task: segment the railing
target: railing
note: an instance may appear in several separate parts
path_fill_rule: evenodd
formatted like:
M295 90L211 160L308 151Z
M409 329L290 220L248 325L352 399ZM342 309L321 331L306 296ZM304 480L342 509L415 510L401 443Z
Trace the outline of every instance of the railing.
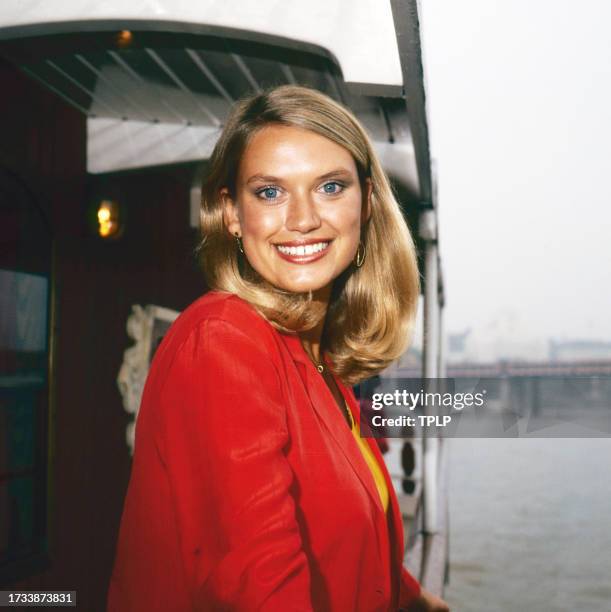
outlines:
M420 439L420 475L401 475L400 478L410 477L414 483L414 492L410 495L398 495L403 515L406 534L406 565L413 575L417 576L424 588L441 597L448 578L449 525L448 508L448 473L447 446L444 441L424 430ZM437 245L437 227L436 214L433 209L424 209L420 217L419 232L425 246L424 259L424 323L423 368L421 375L424 380L444 377L445 371L442 336L442 322L443 292L440 280L439 257ZM431 408L426 406L424 414L434 416ZM403 443L416 445L415 439Z

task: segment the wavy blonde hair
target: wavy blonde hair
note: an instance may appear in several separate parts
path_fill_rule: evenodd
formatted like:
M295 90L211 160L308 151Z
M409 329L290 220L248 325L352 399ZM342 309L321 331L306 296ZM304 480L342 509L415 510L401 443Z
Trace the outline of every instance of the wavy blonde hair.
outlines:
M198 249L206 280L210 288L233 293L247 301L276 328L283 332L296 332L309 330L325 319L321 347L331 359L336 374L347 384L355 384L380 372L404 352L412 336L419 294L419 274L414 243L390 185L365 131L353 114L324 94L309 88L287 85L254 95L235 104L211 156L209 171L202 187L201 218L202 239ZM311 293L292 293L270 285L253 269L238 251L235 240L224 224L221 191L225 187L233 197L241 157L250 139L260 129L271 124L298 127L323 136L347 149L354 158L363 190L368 177L372 182L371 212L368 221L361 227L361 239L367 254L361 268L351 265L335 280L329 306L326 310L314 300Z

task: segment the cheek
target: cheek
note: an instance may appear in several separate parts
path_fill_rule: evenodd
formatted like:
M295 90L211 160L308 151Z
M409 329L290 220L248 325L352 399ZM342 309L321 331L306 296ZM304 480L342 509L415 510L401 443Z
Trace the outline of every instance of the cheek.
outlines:
M346 240L353 240L357 242L360 238L361 220L361 211L360 204L357 202L337 210L329 217L329 221Z
M282 227L283 219L281 211L271 209L267 210L260 206L250 206L246 204L243 209L242 216L242 223L243 239L247 241L252 240L262 240L269 237L281 227Z

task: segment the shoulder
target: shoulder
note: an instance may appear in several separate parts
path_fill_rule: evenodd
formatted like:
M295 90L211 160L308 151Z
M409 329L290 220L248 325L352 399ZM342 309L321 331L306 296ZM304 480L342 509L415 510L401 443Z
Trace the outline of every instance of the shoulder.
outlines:
M198 299L186 308L172 324L158 350L155 360L165 360L169 359L188 345L205 346L212 342L223 342L226 346L218 347L226 350L233 346L248 345L259 348L266 353L272 353L277 343L277 332L269 322L265 319L246 301L231 293L216 291L211 291Z
M157 439L165 456L169 445L179 444L176 439L169 440L169 433L178 426L184 439L186 429L193 428L201 436L203 431L217 432L217 427L227 426L227 412L243 415L258 405L252 397L263 398L268 405L266 415L273 409L282 414L283 385L274 328L246 302L234 295L215 291L202 296L183 311L168 330L154 357L147 381L142 405L145 413L155 420L159 437ZM247 403L240 400L247 397L251 400Z
M237 319L235 317L245 317L266 322L255 310L249 303L236 295L228 292L214 290L207 292L188 306L181 314L178 318L175 323L182 324L189 322L199 321L207 318L214 317L229 320Z

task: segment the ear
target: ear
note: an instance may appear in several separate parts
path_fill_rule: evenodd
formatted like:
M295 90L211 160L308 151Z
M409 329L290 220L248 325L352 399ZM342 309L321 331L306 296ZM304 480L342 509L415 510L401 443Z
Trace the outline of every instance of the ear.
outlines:
M219 194L222 202L223 210L223 219L225 226L230 234L234 235L238 234L240 236L242 235L237 204L230 195L229 190L225 187L220 189Z
M367 177L364 182L363 195L363 200L361 216L361 224L364 225L369 219L371 215L371 204L373 189L373 184L371 178Z

